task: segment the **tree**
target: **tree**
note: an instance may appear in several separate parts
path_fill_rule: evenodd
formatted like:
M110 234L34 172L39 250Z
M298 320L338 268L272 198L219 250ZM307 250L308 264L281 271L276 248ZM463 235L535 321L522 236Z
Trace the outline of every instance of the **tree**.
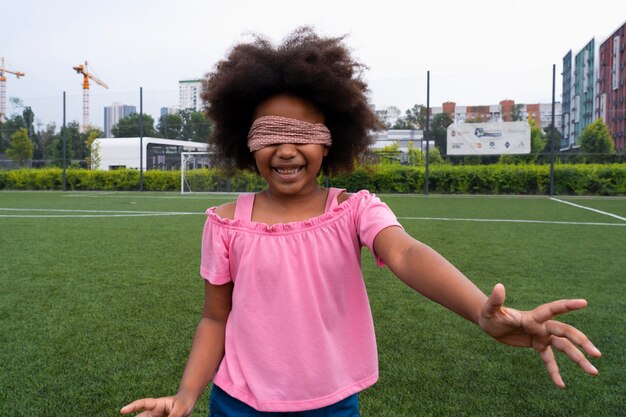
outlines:
M69 164L72 159L83 159L86 155L84 140L81 140L80 128L78 122L73 121L68 123L65 128L62 127L59 132L51 139L46 147L45 151L48 158L54 161L54 165L61 165L63 160L63 138L66 133L66 160Z
M178 114L167 114L160 117L157 126L157 130L160 137L171 139L175 139L180 140L182 137L183 125L183 121L182 117Z
M512 121L523 121L523 116L522 112L524 105L522 104L517 104L513 106L512 113L511 112Z
M24 121L29 137L33 137L35 132L34 129L34 122L35 118L34 113L31 108L30 106L27 106L23 108L22 114Z
M28 135L28 132L26 128L21 128L12 135L6 153L8 157L17 162L25 162L32 159L34 146Z
M202 142L206 143L212 130L212 125L203 112L196 112L190 109L185 109L178 112L183 121L182 140Z
M87 164L90 169L96 169L99 167L101 159L99 154L100 148L99 143L94 145L95 140L103 136L103 132L96 129L93 129L87 132L87 137L85 141L86 148L89 150L89 154L84 158Z
M418 128L423 129L425 125L426 110L425 106L419 104L415 104L412 108L405 111L405 121L410 125L412 129Z
M12 135L20 129L25 128L28 136L31 140L35 137L34 122L35 118L34 113L30 106L24 106L22 102L19 98L11 97L10 102L15 106L22 108L22 114L20 115L14 114L3 122L0 119L0 152L5 151L8 147Z
M415 127L403 117L401 118L399 117L391 127L391 129L396 130L405 130L414 129Z
M114 137L140 137L140 125L139 127L140 116L138 113L134 113L126 117L121 118L117 124L112 127L111 132ZM156 131L154 125L154 120L151 115L143 114L143 136L152 137L156 136Z
M558 154L560 148L561 140L561 133L556 127L548 126L545 130L545 145L543 151L538 155L537 162L543 162L550 161L550 155L552 151L552 142L554 143L554 147L555 155L559 155ZM532 147L532 141L531 144Z
M25 108L24 107L23 100L17 97L11 97L10 96L9 101L13 107Z
M583 129L579 137L580 149L582 153L587 154L587 160L591 162L601 162L607 159L614 153L614 142L610 132L603 120L599 118Z
M543 131L540 126L538 126L534 120L530 120L531 134L531 154L535 157L542 152L545 148L547 142Z
M443 112L435 115L432 119L430 126L431 133L430 137L435 141L435 145L439 150L441 155L446 155L447 133L447 129L449 125L453 123L453 121L448 113Z
M391 129L395 124L399 117L401 113L401 111L398 107L394 106L388 106L382 113L381 120L387 129Z
M35 147L34 155L34 159L38 159L45 160L47 156L46 149L48 145L53 138L55 134L56 130L56 124L53 122L46 125L45 129L41 129L41 124L38 124L38 129L35 134L33 140Z
M96 128L91 127L85 132L81 134L78 122L72 121L66 125L65 129L61 128L59 133L52 136L49 141L45 149L46 155L49 160L53 160L55 165L61 165L63 160L63 142L64 134L67 133L66 140L66 160L69 165L72 161L76 164L82 164L91 153L91 149L87 145L88 138L92 135L96 137L103 137L103 132Z
M17 131L22 128L27 128L26 124L22 115L14 115L9 118L4 121L5 122L0 122L0 152L4 152L8 148L11 137Z
M402 118L398 118L392 128L393 129L417 129L415 128L423 129L425 124L426 109L423 105L415 104L412 108L405 111L405 116Z

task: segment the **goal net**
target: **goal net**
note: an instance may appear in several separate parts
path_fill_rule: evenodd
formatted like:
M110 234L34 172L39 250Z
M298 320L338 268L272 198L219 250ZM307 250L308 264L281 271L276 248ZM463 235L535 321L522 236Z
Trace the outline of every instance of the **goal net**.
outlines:
M181 152L181 194L213 191L214 185L207 174L206 171L211 165L212 154L208 152Z

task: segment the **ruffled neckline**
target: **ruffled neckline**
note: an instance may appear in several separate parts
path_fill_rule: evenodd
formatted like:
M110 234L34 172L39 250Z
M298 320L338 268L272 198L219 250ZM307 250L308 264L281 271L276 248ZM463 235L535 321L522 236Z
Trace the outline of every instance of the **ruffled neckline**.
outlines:
M206 212L208 219L215 223L234 228L265 233L274 233L295 232L309 229L317 227L335 220L351 209L355 205L365 196L371 194L366 190L362 190L350 195L347 199L321 215L306 220L286 223L277 223L270 225L245 219L232 219L224 218L215 213L216 207L209 208Z

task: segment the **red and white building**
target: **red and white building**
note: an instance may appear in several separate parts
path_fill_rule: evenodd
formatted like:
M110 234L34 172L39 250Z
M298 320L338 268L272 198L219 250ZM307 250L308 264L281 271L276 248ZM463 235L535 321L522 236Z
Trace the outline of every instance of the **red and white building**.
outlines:
M626 31L626 21L599 46L599 63L597 83L596 108L596 117L602 118L613 136L616 151L624 151L626 147Z

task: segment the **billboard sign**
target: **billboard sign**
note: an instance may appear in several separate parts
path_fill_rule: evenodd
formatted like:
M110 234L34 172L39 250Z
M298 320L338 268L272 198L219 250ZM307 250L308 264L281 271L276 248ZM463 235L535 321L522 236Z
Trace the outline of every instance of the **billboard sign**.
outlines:
M490 155L513 154L529 154L531 149L530 130L530 126L527 122L519 121L514 122L480 123L453 123L447 129L447 155Z

